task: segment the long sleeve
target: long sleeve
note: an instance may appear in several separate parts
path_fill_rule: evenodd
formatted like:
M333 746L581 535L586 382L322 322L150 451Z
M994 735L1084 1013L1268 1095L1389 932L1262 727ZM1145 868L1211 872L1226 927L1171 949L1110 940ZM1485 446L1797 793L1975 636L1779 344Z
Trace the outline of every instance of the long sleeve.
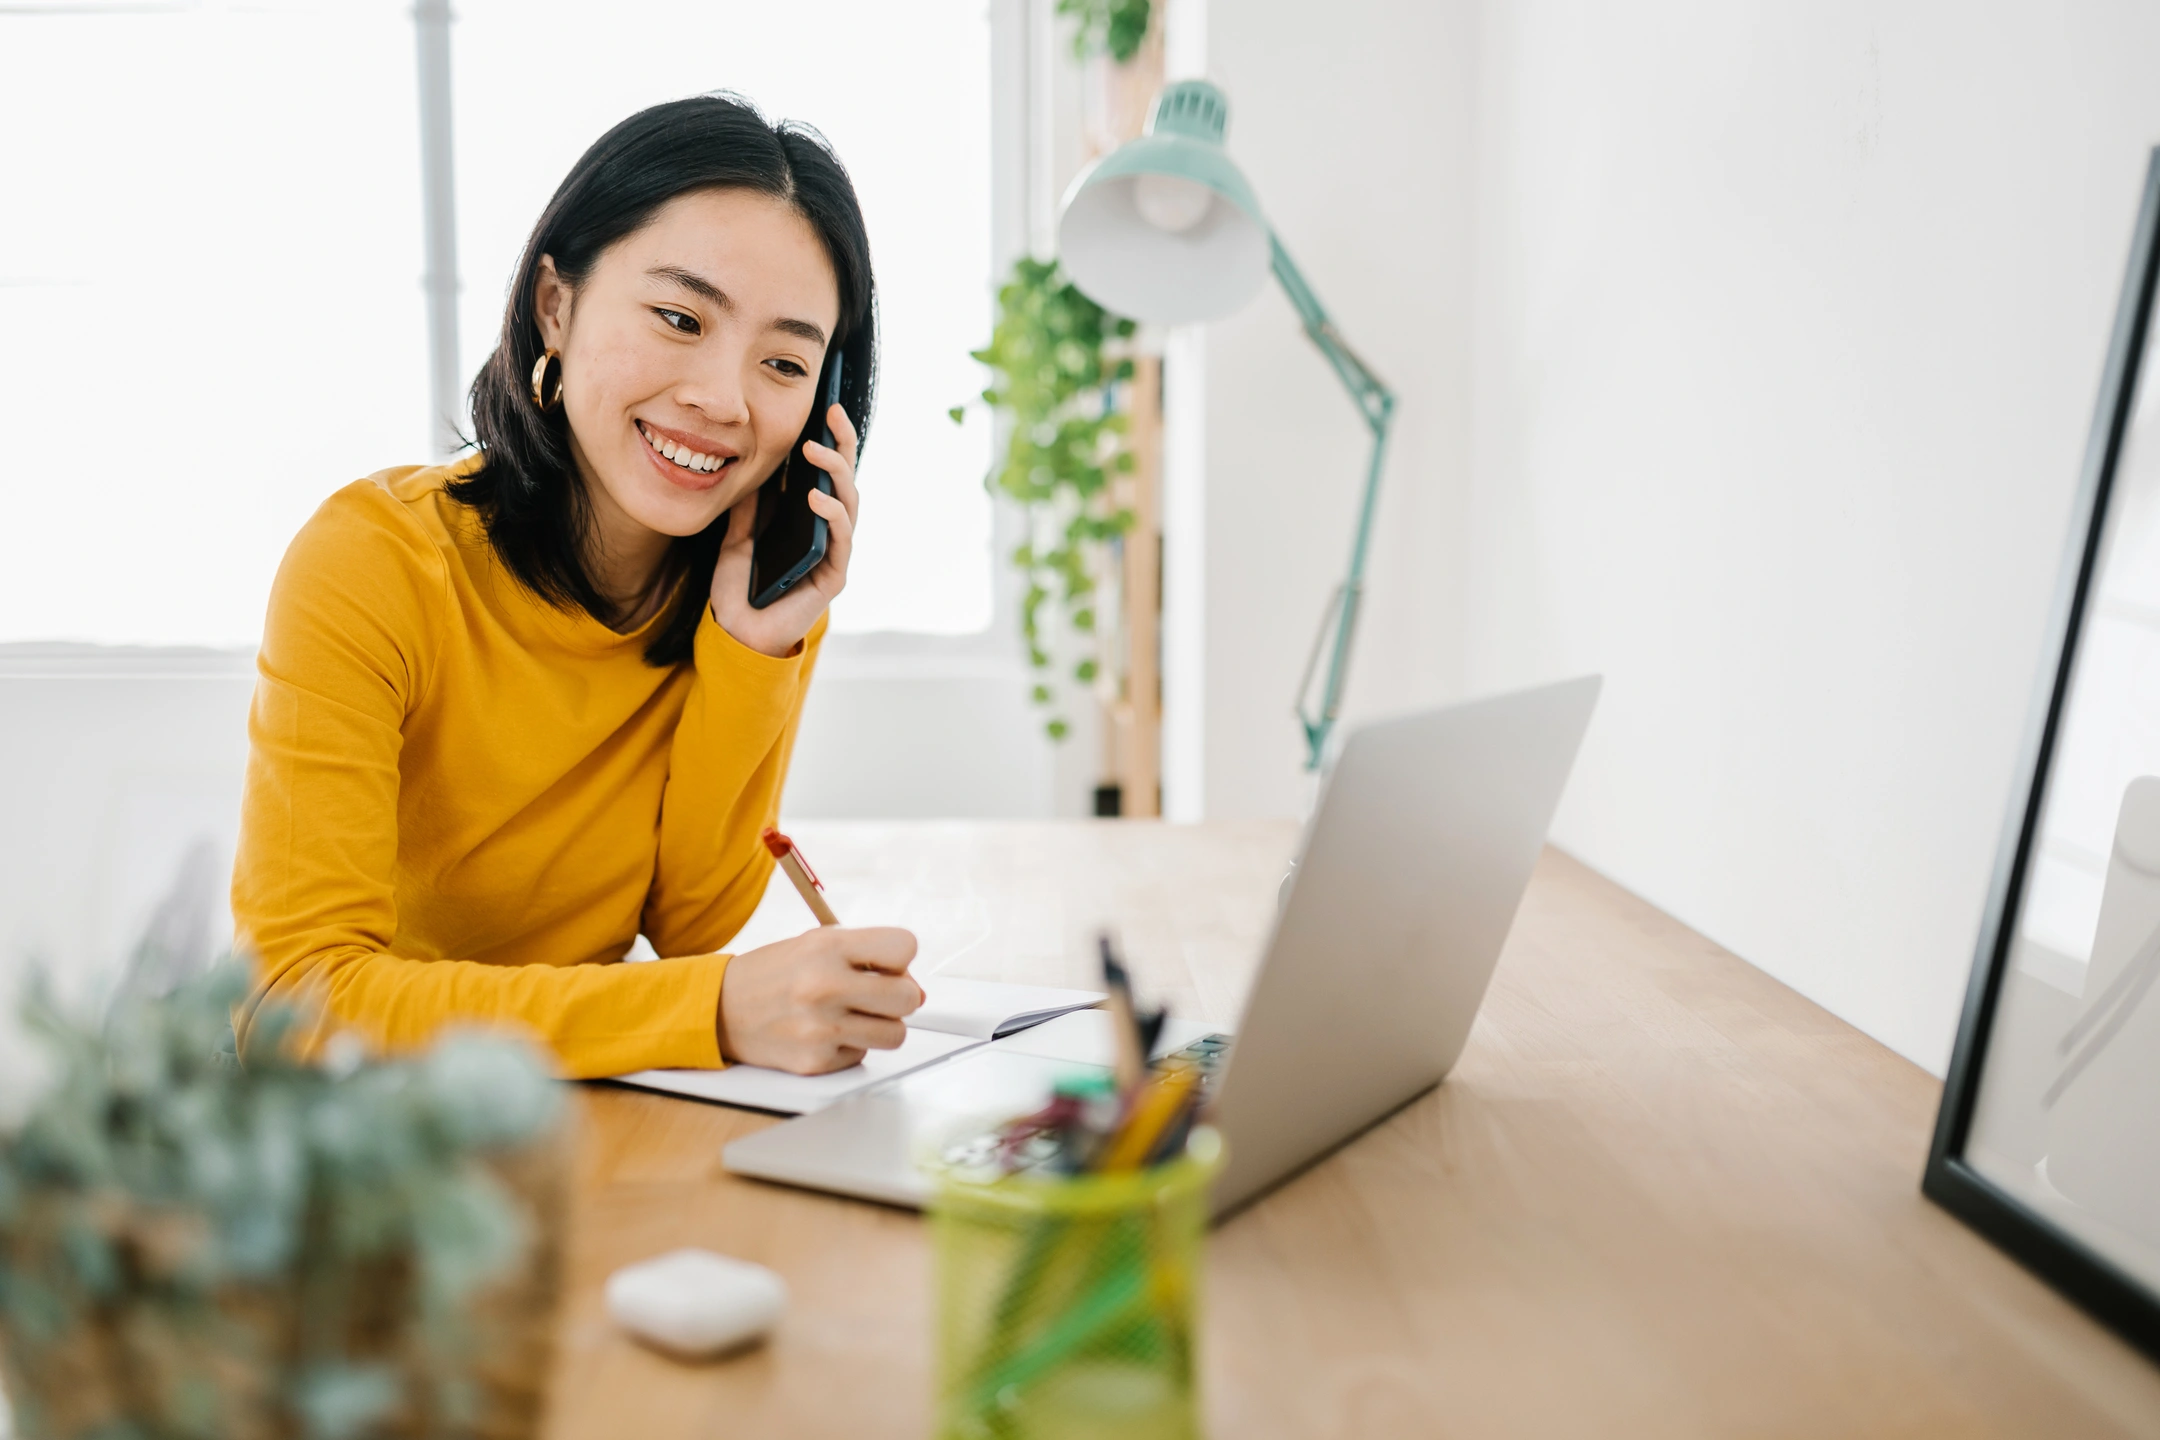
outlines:
M514 738L533 708L504 681L499 644L464 630L456 591L471 569L413 520L408 507L379 486L361 484L333 496L291 546L272 593L250 721L251 750L232 899L238 931L258 966L258 987L238 1020L244 1046L257 1007L266 1000L303 1000L322 1008L322 1028L350 1027L388 1050L421 1045L448 1022L517 1026L548 1047L569 1076L599 1076L658 1066L718 1066L716 1012L727 956L713 953L638 965L596 962L586 938L581 953L546 953L548 931L517 941L519 917L544 900L556 905L563 934L617 899L628 931L650 868L623 879L574 849L583 837L603 857L628 848L601 835L594 814L552 813L544 803L580 777L541 774L509 820L442 859L418 852L427 844L446 851L460 832L459 802L494 795L510 762L475 745L424 777L430 823L400 835L401 759L423 708L460 710L468 734ZM456 881L494 867L493 905L450 906L472 936L493 924L543 963L478 962L401 935L399 893L419 874ZM651 801L615 791L587 798L627 836L652 834ZM535 879L531 853L571 854L559 871L595 877L590 898ZM632 721L648 715L681 682L656 671ZM622 722L595 753L630 750ZM459 642L480 656L454 666ZM521 909L518 886L536 897Z
M743 647L715 622L708 608L695 641L695 675L671 748L668 780L662 806L656 874L643 919L643 931L661 955L691 955L720 948L732 939L758 905L775 865L759 837L775 821L803 703L828 620L821 616L794 655L776 659Z

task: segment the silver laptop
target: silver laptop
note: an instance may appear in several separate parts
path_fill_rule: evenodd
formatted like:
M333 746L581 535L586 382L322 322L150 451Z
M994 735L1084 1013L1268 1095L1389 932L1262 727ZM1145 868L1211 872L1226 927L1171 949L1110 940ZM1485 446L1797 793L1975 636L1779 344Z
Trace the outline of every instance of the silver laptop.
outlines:
M1322 794L1235 1035L1173 1021L1158 1048L1200 1058L1210 1072L1212 1120L1227 1141L1228 1161L1213 1196L1217 1215L1246 1203L1440 1082L1460 1055L1539 853L1600 689L1594 676L1365 726L1350 734ZM931 1190L925 1166L966 1162L1007 1121L1041 1108L1062 1076L1111 1062L1109 1015L1085 1010L895 1078L824 1109L730 1143L723 1164L738 1174L904 1206L921 1206Z

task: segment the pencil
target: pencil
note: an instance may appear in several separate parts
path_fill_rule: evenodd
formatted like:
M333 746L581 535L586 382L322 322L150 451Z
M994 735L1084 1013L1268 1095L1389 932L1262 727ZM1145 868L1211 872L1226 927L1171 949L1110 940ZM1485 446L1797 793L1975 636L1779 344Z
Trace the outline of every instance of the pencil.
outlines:
M1126 970L1117 957L1113 941L1106 931L1098 939L1108 1009L1112 1017L1114 1051L1113 1072L1121 1098L1128 1102L1145 1081L1147 1061L1146 1044L1141 1035L1141 1023Z
M1134 1101L1123 1127L1110 1139L1098 1172L1106 1174L1125 1173L1139 1168L1169 1128L1183 1112L1199 1083L1198 1067L1173 1063L1157 1073Z
M766 847L789 878L801 897L822 926L836 926L841 923L823 895L822 886L801 856L799 849L789 837L772 827L766 827L761 837Z

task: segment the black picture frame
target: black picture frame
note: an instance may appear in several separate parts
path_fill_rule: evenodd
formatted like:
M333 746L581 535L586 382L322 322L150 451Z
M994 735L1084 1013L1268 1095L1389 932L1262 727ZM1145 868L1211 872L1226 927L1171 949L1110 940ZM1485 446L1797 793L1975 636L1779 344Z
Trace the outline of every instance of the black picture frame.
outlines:
M2052 605L2036 696L2020 748L2008 812L1986 901L1968 989L1922 1185L1923 1192L2153 1359L2160 1362L2160 1295L1992 1182L1963 1159L1987 1047L2068 690L2145 352L2160 266L2160 148L2149 161L2127 266L2073 511L2068 548Z

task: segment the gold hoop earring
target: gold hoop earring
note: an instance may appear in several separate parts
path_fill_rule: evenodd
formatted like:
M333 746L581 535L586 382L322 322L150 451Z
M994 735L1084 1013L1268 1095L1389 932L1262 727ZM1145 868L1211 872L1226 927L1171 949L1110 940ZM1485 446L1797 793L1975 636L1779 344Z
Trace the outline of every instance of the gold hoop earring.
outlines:
M563 385L559 351L549 348L538 358L532 371L530 393L534 405L543 412L549 411L561 402ZM545 385L551 361L555 364L554 381L551 389Z

